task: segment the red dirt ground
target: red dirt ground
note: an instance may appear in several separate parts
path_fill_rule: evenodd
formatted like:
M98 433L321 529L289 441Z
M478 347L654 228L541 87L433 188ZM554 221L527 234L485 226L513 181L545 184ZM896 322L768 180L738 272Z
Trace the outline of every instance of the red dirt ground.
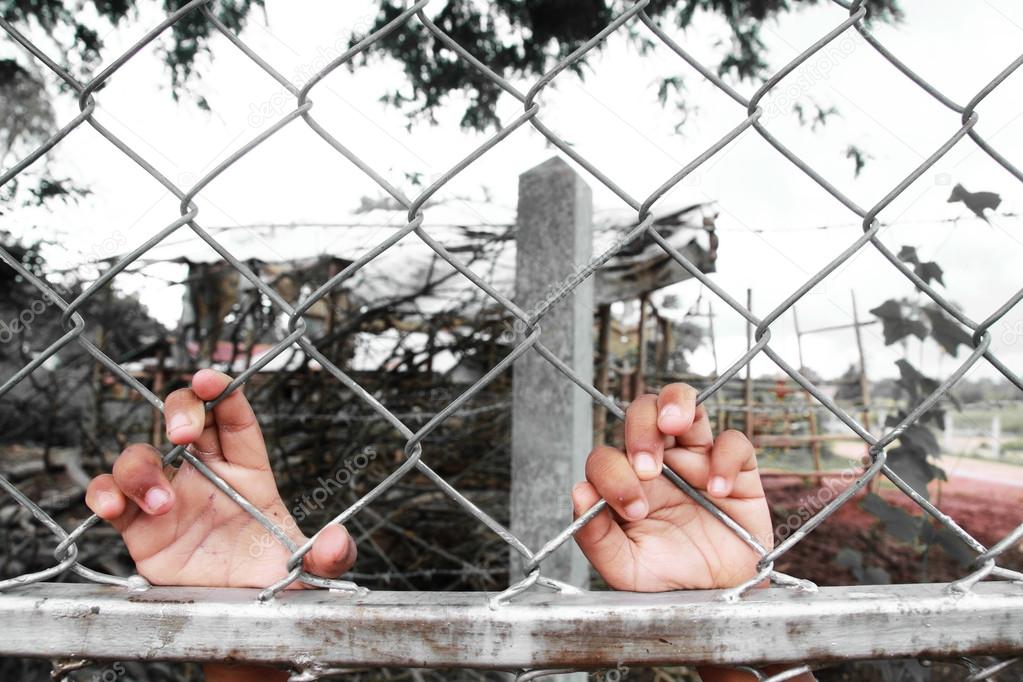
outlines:
M860 507L866 493L862 491L779 560L776 570L813 580L822 586L858 583L850 571L835 564L835 557L844 546L862 553L864 565L883 568L894 583L937 582L958 578L969 572L970 568L933 544L929 550L900 541L885 532L876 518ZM1023 522L1023 469L1002 463L973 460L942 462L950 480L930 487L930 500L985 546L991 546ZM820 486L790 474L764 472L764 484L777 526L802 507L816 512L832 495L822 494ZM918 505L889 484L882 486L879 494L887 501L917 515L923 514ZM1023 547L1016 545L999 563L1006 568L1023 569ZM838 476L828 478L825 484L837 493L849 483Z

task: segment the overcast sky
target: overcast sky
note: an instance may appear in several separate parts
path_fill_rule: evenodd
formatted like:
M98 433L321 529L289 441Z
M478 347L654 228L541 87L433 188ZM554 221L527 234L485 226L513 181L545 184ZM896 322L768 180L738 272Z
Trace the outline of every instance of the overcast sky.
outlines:
M872 206L959 128L959 117L921 91L850 30L779 86L763 103L767 128L861 206ZM566 72L542 97L542 119L634 196L644 197L744 118L744 111L665 48L644 57L615 35L583 81ZM749 129L669 195L670 202L715 200L719 206L720 253L715 281L741 301L752 286L756 313L765 314L861 234L860 220ZM129 62L98 95L97 118L183 187L187 186L293 108L293 98L227 41L219 38L194 90L209 101L213 113L171 100L168 76L153 45ZM1020 288L1023 226L1017 217L993 217L990 225L971 217L963 203L945 203L953 184L1002 194L1001 212L1022 212L1018 182L966 138L882 213L882 239L895 251L908 244L944 268L948 296L979 322ZM335 222L348 217L363 195L380 196L380 188L297 120L216 179L197 199L203 226L302 221ZM10 212L3 227L17 231L33 224L74 251L96 258L112 239L127 251L178 217L177 200L86 124L50 153L54 170L93 190L78 206ZM407 127L404 115L379 103L383 92L405 87L399 64L375 61L370 68L336 70L312 91L316 117L349 148L412 195L405 173L419 173L430 183L487 138L458 129L463 100L451 99L436 124ZM875 28L885 45L952 99L963 104L1016 57L1023 40L1023 6L1011 0L903 0L905 23ZM287 2L267 0L266 20L255 11L242 38L282 73L300 83L345 45L352 30L368 26L376 4L369 0ZM851 322L851 290L856 288L861 316L890 297L912 296L912 286L869 246L798 304L803 329ZM500 205L515 206L517 175L555 153L538 132L527 125L447 185L439 197L482 196L484 186ZM981 104L978 132L1009 158L1023 164L1023 74L1016 73ZM772 66L778 68L848 16L838 5L823 3L764 26ZM947 375L957 364L931 344L885 348L877 326L867 329L868 368L873 376L890 375L905 352L931 374ZM842 331L805 338L805 364L827 377L840 374L857 358L852 332ZM717 64L725 31L719 18L704 15L676 38L706 64ZM117 280L124 290L139 290L155 316L172 325L180 314L181 289L136 277ZM1013 368L1023 359L1023 311L1014 309L994 331L993 348ZM725 367L745 350L742 320L716 301L719 360ZM684 76L686 101L697 109L677 134L678 112L657 102L657 82L666 76ZM160 19L154 3L144 3L139 23L106 36L108 61ZM793 97L840 111L822 128L801 127L790 107ZM774 324L772 346L797 365L791 312ZM589 176L597 208L621 208L622 201ZM872 157L858 179L844 151L853 143ZM78 112L73 96L57 96L58 121L67 122ZM698 282L687 282L676 288L686 308L702 293ZM521 113L521 104L509 97L499 107L505 122ZM712 358L706 348L695 355L694 369L709 372ZM173 268L152 266L147 272L159 277L181 277ZM778 371L763 357L754 364L756 374ZM16 52L7 39L0 44L0 57ZM756 87L744 82L736 86L748 96Z

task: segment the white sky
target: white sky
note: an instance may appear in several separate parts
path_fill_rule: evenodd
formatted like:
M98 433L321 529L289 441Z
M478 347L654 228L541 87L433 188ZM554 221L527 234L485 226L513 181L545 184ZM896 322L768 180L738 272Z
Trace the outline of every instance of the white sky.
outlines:
M918 89L851 31L787 79L764 102L766 127L863 207L873 205L958 129L959 118ZM744 111L665 48L643 58L616 35L583 82L565 72L543 96L541 118L634 196L641 199L744 118ZM765 314L860 235L859 220L750 129L671 193L670 200L719 201L720 252L715 280L739 300L753 286L755 312ZM202 64L196 91L208 99L213 113L171 100L167 74L153 45L128 63L98 95L98 119L179 184L186 187L292 108L293 98L224 39L216 39L214 61ZM970 217L964 205L945 203L952 183L1002 194L1001 212L1022 212L1019 183L966 138L880 215L890 225L880 235L895 252L906 243L944 268L949 297L978 322L1019 289L1023 234L1019 218L993 218L991 227ZM379 188L299 120L286 127L219 177L198 198L200 225L211 226L300 221L331 222L346 219L364 195L379 196ZM86 124L51 152L53 169L94 190L79 206L7 213L4 228L25 231L30 224L86 257L103 256L105 239L132 248L178 217L178 201ZM452 98L436 126L418 125L407 131L404 115L377 102L383 92L406 87L398 64L374 62L370 68L336 70L313 90L314 115L342 142L411 195L403 174L419 172L429 184L487 138L458 130L463 100ZM878 26L874 32L890 49L961 105L1016 57L1023 38L1023 5L1010 1L902 0L907 19L901 27ZM375 13L373 0L287 2L267 0L267 23L255 12L242 38L285 75L299 82L339 52L353 29L365 29ZM850 289L856 288L861 316L890 297L912 295L912 286L869 246L798 304L803 329L851 322ZM470 167L437 196L481 195L484 185L501 205L515 206L517 175L554 154L541 135L527 125ZM1009 158L1023 165L1022 74L1017 72L981 104L978 132ZM843 20L845 11L825 2L764 26L771 64L776 69ZM928 373L946 375L957 365L934 345L885 348L877 325L866 330L869 370L874 377L894 374L894 361L906 353ZM805 364L827 377L840 374L857 358L852 331L805 337ZM672 33L705 64L717 64L724 27L718 18L704 16L686 33ZM180 311L180 288L157 288L158 280L121 278L121 288L138 290L155 315L172 325ZM698 109L678 135L674 131L677 113L656 103L656 83L672 74L686 77L686 96ZM741 319L716 301L718 354L723 369L745 350L745 330ZM1012 367L1023 361L1023 311L1014 309L994 331L994 349ZM800 127L783 97L840 109L822 130ZM153 2L138 24L106 36L108 61L160 19ZM798 365L790 312L773 325L773 347ZM853 142L874 157L859 179L843 152ZM621 208L622 201L589 177L598 208ZM74 98L64 93L57 98L58 121L67 122L78 112ZM693 281L677 287L686 308L700 295L699 284ZM521 105L508 96L499 108L505 122L521 113ZM710 352L698 351L693 368L709 371ZM778 371L763 357L754 363L755 374ZM150 274L173 279L175 270L156 266ZM15 52L9 40L0 43L0 56ZM748 83L737 86L748 96L755 88ZM983 363L976 375L993 373Z

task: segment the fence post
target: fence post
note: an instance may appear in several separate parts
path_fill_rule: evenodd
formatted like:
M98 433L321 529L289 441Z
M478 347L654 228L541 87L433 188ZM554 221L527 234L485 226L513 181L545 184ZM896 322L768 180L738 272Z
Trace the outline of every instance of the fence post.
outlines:
M584 464L593 439L591 398L536 353L526 353L515 362L513 371L511 530L534 552L572 522L570 487L584 479ZM592 256L592 196L590 188L564 160L555 157L520 175L516 242L516 303L527 312L549 299ZM593 335L594 313L592 277L586 280L541 318L542 343L584 380L592 384L594 359ZM571 540L560 547L543 565L543 575L586 588L588 584L588 563ZM511 576L514 581L523 575L521 557L512 550Z

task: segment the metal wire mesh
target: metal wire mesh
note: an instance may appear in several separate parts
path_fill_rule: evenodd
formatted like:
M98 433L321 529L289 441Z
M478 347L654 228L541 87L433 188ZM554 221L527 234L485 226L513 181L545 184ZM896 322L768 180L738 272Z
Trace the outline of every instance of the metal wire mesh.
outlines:
M1020 182L1023 173L975 132L982 101L1023 63L1022 55L980 88L965 105L953 101L892 53L866 29L863 1L832 0L848 11L848 17L776 72L750 98L735 90L672 38L644 11L650 0L637 1L573 53L558 63L523 93L435 25L423 11L429 0L414 2L386 25L361 40L302 84L292 83L215 17L208 0L193 0L167 17L86 83L80 82L9 23L0 19L5 32L77 94L81 113L0 177L2 187L86 123L179 199L180 216L112 266L77 298L68 301L30 272L10 253L0 248L0 259L62 309L66 333L0 386L0 398L67 345L76 343L158 411L163 401L87 338L81 306L156 245L178 230L191 230L288 317L288 335L234 380L210 408L279 355L297 345L405 439L404 461L364 496L330 521L343 525L415 468L477 521L487 526L523 557L527 574L491 600L496 609L538 584L566 591L570 587L543 576L544 561L605 506L603 500L537 550L525 546L518 538L430 468L422 443L430 433L524 354L534 352L618 418L625 417L620 405L577 376L544 345L541 321L560 297L567 295L628 242L645 234L708 290L755 327L754 344L698 396L701 403L711 397L759 355L766 356L868 445L870 460L862 475L770 551L672 470L665 468L664 475L734 532L761 556L756 577L726 593L727 599L740 600L755 585L767 578L777 584L813 591L813 584L774 571L774 563L878 476L883 476L976 554L973 570L949 585L948 589L965 594L986 577L1023 580L1023 575L999 566L999 557L1023 538L1023 524L991 547L985 546L898 476L886 462L888 446L938 402L976 363L987 362L1020 390L1021 378L992 354L990 329L1023 298L1023 288L979 323L966 315L914 272L881 239L879 214L966 136ZM308 337L303 317L316 302L341 286L366 264L412 232L514 317L519 334L513 350L459 397L415 431L317 349ZM528 124L635 211L635 225L614 248L600 255L559 288L559 296L528 312L476 275L422 227L427 201L479 158ZM652 208L665 193L750 128L860 220L864 233L766 315L758 318L673 247L653 227ZM194 200L207 186L260 144L300 119L337 152L359 168L407 211L407 224L293 306L203 228ZM973 349L968 358L895 426L877 438L771 347L771 325L830 274L862 250L875 249L913 285L971 334ZM326 129L314 116L312 95L318 83L388 35L412 22L417 22L450 51L522 104L522 113L415 197L406 196ZM736 126L644 198L632 196L543 122L540 95L557 77L626 25L646 31L738 105ZM192 186L181 188L134 148L96 119L96 91L160 34L194 11L199 13L234 46L295 97L294 108L236 150ZM961 126L934 152L873 205L861 207L773 135L763 124L763 99L791 73L847 31L856 31L892 66L945 107L961 116ZM47 580L70 570L90 581L132 588L145 587L143 578L114 576L91 569L78 561L78 544L99 520L95 515L69 533L2 476L0 486L54 534L59 542L52 568L0 581L0 590ZM294 582L345 590L359 590L355 583L321 578L302 571L302 561L313 541L297 546L287 533L184 447L178 446L165 453L164 463L189 462L292 552L284 579L265 587L259 598L266 601ZM1007 661L984 668L971 663L970 679L986 679L1013 662ZM520 679L531 679L544 673L535 670ZM770 679L785 679L797 670Z

